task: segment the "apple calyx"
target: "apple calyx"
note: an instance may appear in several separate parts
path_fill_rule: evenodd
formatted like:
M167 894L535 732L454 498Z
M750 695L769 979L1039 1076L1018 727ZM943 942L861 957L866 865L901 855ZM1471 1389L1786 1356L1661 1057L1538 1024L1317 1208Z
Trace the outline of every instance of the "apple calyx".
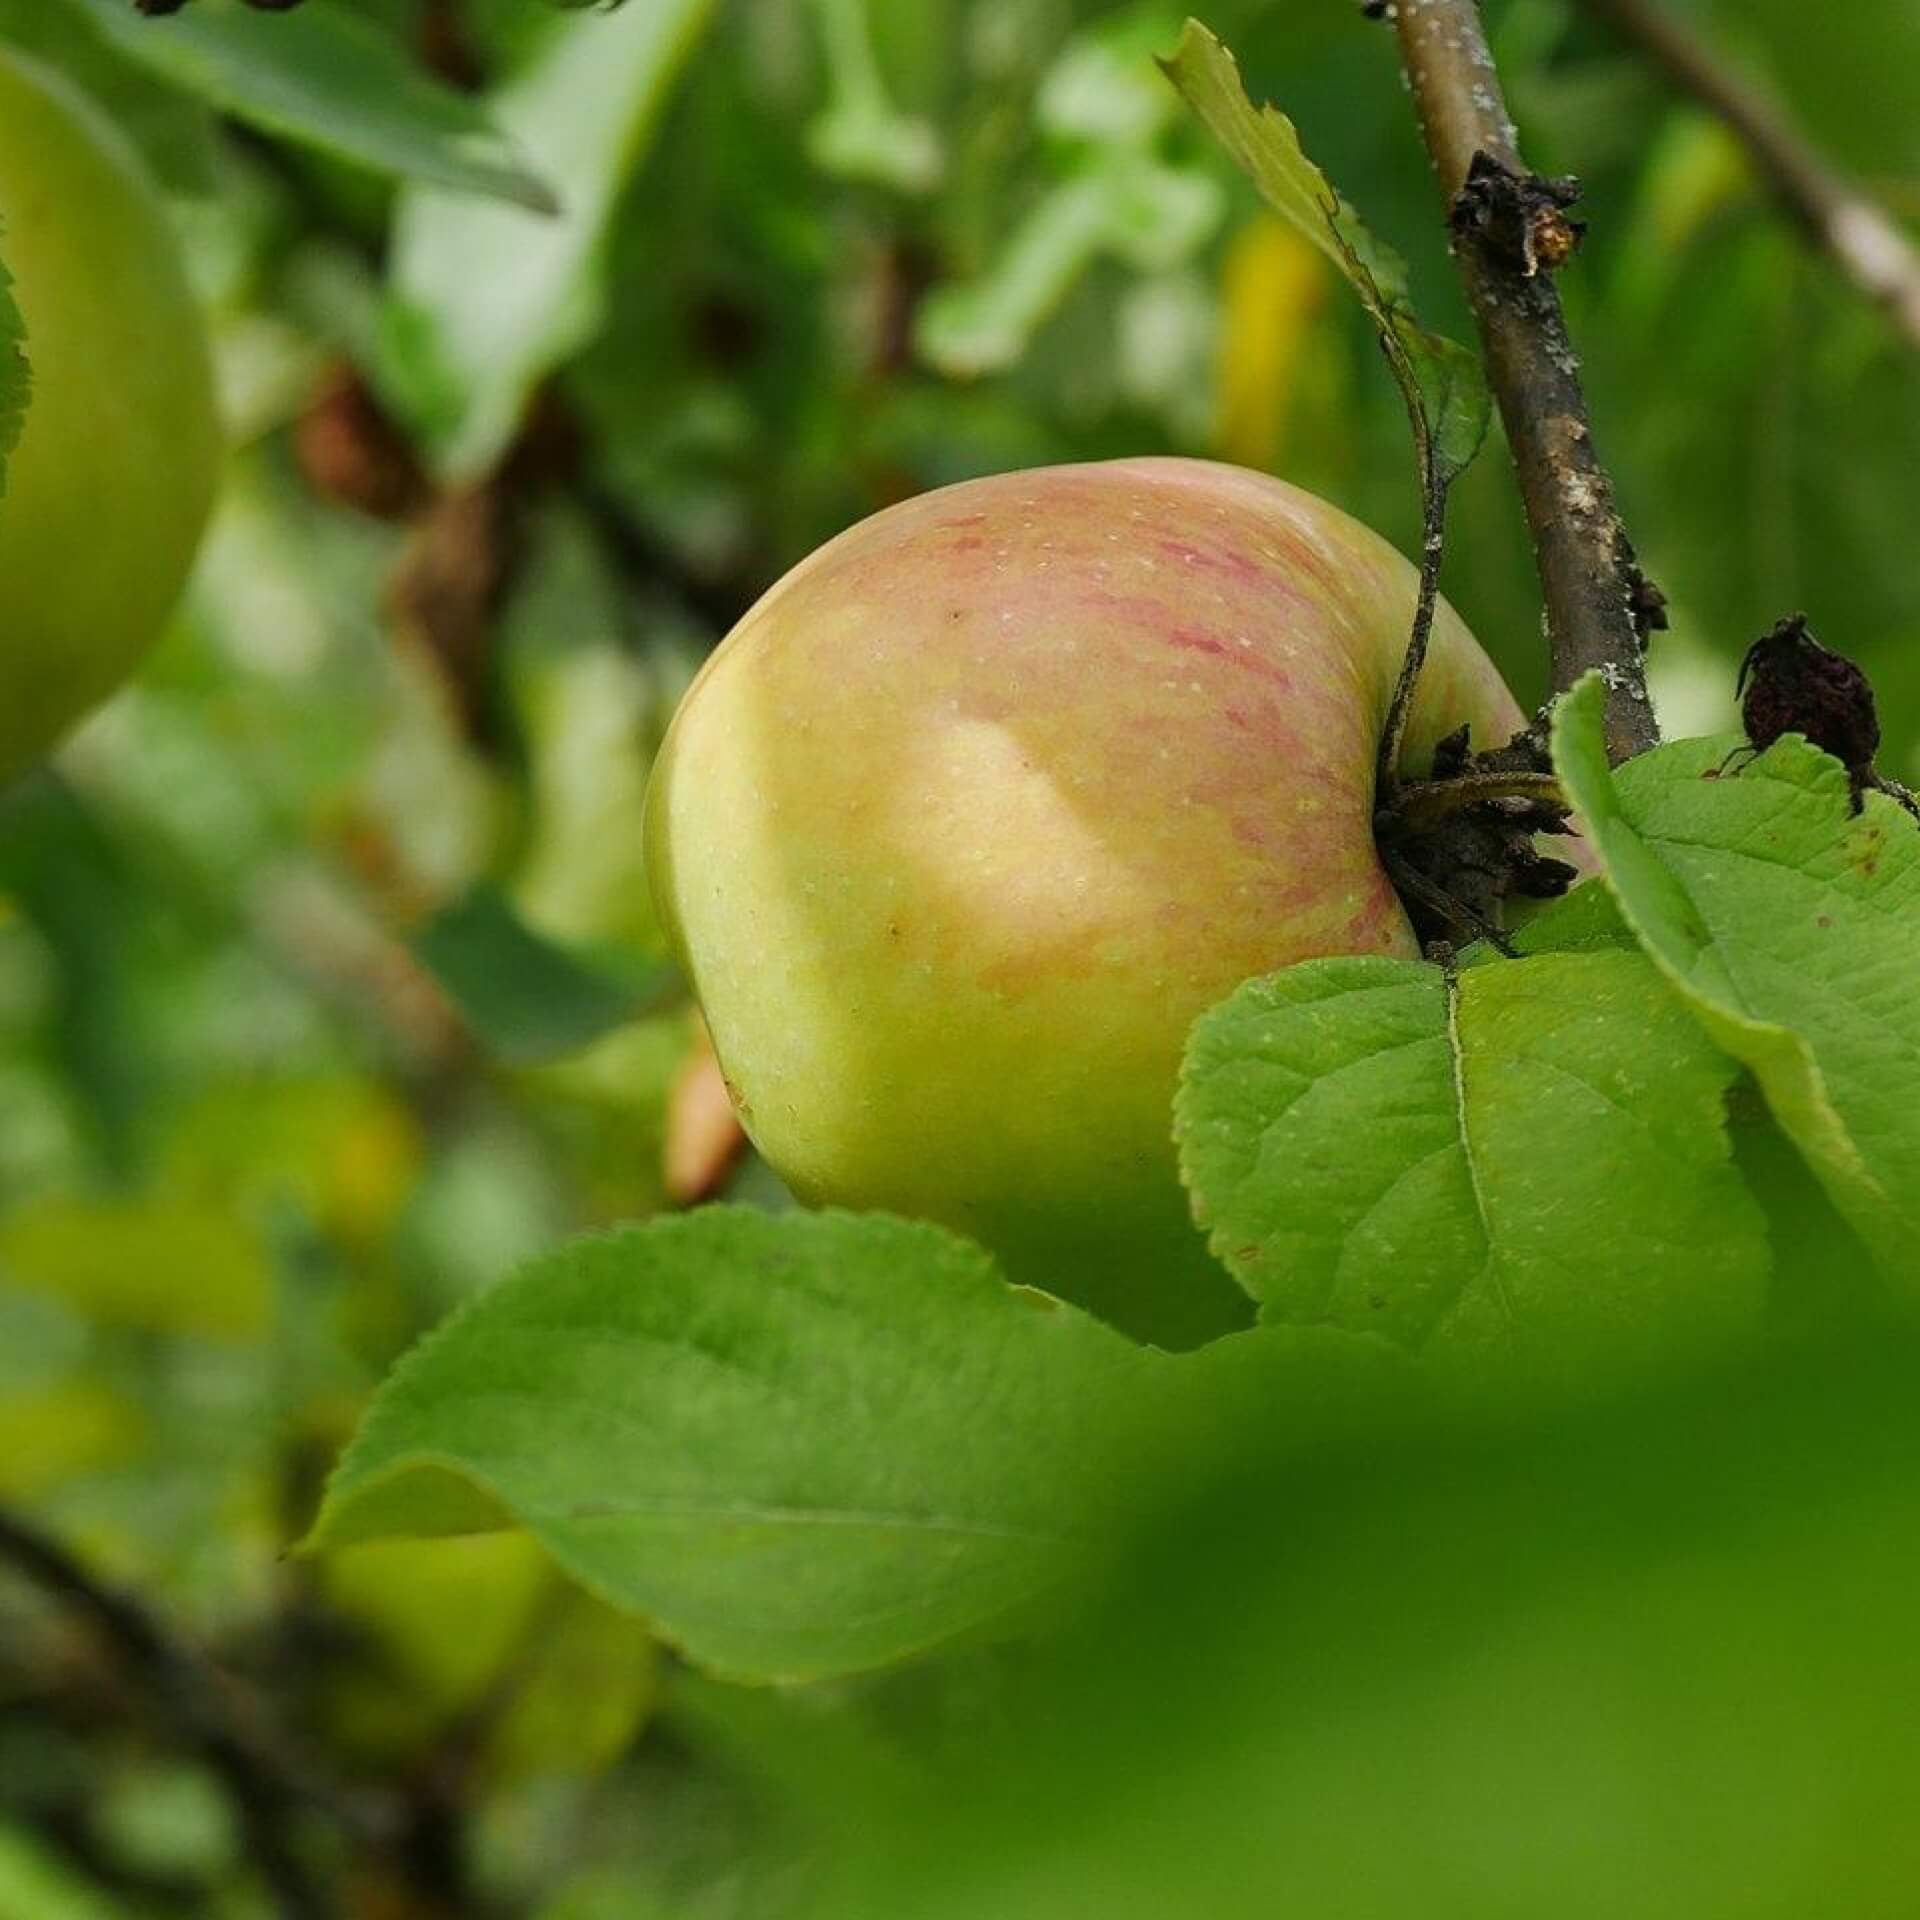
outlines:
M1531 731L1524 731L1500 749L1471 754L1469 728L1464 725L1437 743L1428 780L1404 783L1375 813L1374 830L1380 858L1423 944L1456 938L1481 939L1510 954L1504 923L1505 904L1510 898L1552 899L1565 893L1580 872L1573 864L1541 854L1533 843L1536 834L1569 834L1571 810Z

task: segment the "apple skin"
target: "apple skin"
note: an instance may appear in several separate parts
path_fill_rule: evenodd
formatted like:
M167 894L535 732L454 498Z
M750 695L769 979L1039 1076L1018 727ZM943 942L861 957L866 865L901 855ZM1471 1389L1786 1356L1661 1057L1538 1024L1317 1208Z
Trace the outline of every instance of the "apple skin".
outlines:
M656 906L696 991L746 1130L802 1201L881 1209L942 1222L986 1244L1014 1279L1077 1300L1142 1339L1187 1346L1244 1321L1248 1309L1192 1227L1171 1144L1171 1100L1190 1023L1247 977L1313 956L1420 951L1377 856L1371 825L1374 758L1416 600L1415 570L1382 539L1331 505L1273 478L1198 460L1147 458L1008 474L952 486L883 511L833 540L772 587L710 659L674 717L649 789L646 850ZM1515 701L1457 616L1442 603L1408 734L1407 765L1424 769L1440 736L1468 721L1478 743L1505 739L1522 721Z
M10 779L126 677L160 630L184 582L211 504L220 443L206 333L159 199L121 132L63 79L19 54L0 48L0 248L25 325L33 378L32 401L0 502L0 785Z

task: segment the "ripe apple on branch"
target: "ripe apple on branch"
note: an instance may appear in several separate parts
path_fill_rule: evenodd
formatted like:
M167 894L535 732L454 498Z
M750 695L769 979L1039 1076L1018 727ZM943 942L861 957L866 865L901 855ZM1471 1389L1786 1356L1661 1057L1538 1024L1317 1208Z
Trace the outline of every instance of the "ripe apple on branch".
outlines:
M1375 760L1416 605L1415 570L1383 540L1334 507L1278 480L1202 461L1141 459L995 476L924 495L861 523L793 570L743 620L682 703L656 770L647 816L652 886L703 1007L743 1121L767 1158L802 1198L941 1220L992 1247L1017 1278L1075 1292L1131 1329L1175 1343L1207 1337L1241 1309L1193 1229L1176 1175L1167 1115L1190 1023L1245 977L1319 955L1421 953L1375 840ZM1424 775L1440 741L1465 723L1479 742L1505 742L1523 718L1485 653L1443 603L1405 728L1403 770Z

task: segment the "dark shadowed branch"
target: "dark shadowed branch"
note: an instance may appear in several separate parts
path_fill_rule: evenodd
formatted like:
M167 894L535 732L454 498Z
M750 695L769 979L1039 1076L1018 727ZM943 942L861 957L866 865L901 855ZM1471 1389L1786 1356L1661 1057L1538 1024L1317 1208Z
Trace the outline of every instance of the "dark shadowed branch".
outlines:
M1400 0L1393 13L1403 61L1449 210L1455 248L1512 454L1543 584L1554 691L1564 691L1589 669L1601 669L1608 682L1607 744L1615 761L1647 749L1658 737L1646 690L1644 656L1648 628L1662 623L1659 597L1641 574L1593 441L1579 374L1552 273L1572 253L1579 231L1566 215L1572 188L1531 175L1523 165L1475 0Z
M182 1743L197 1751L220 1780L236 1810L249 1855L284 1920L328 1920L336 1909L323 1880L303 1857L298 1831L315 1811L364 1831L371 1823L306 1773L263 1724L249 1701L194 1649L181 1641L138 1599L95 1576L60 1544L16 1514L0 1508L0 1563L31 1582L69 1615L84 1622L98 1635Z

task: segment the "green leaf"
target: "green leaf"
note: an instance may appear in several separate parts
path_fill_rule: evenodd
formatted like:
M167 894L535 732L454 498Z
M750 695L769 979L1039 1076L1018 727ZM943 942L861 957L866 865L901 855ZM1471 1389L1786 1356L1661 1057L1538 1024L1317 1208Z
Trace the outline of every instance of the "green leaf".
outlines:
M491 96L496 120L523 144L558 192L562 211L550 221L421 186L405 195L396 215L390 297L379 374L384 396L409 420L446 478L472 478L489 469L511 440L533 387L596 331L602 306L601 244L620 193L643 157L675 81L714 10L715 0L650 0L622 11L547 20L528 58Z
M7 464L21 437L31 396L31 370L25 347L26 335L25 323L12 292L12 279L4 263L5 224L0 223L0 503L5 500Z
M1348 202L1306 155L1293 122L1271 105L1254 108L1245 91L1234 56L1205 26L1190 18L1174 55L1160 63L1175 87L1267 202L1327 256L1354 288L1380 331L1381 342L1402 390L1429 481L1443 488L1476 457L1490 424L1490 402L1480 362L1469 350L1420 326L1412 307L1404 261L1371 233Z
M1890 799L1872 792L1854 815L1845 768L1793 734L1731 775L1718 778L1731 742L1722 739L1675 742L1609 772L1602 733L1603 682L1592 673L1558 703L1553 728L1553 758L1628 923L1651 959L1716 1042L1754 1073L1781 1128L1795 1141L1840 1210L1893 1277L1912 1287L1920 1222L1920 980L1920 830Z
M536 1262L462 1312L395 1371L335 1474L308 1546L524 1524L577 1579L615 1604L646 1614L697 1661L741 1678L800 1679L882 1665L1021 1612L1080 1570L1170 1430L1189 1445L1212 1424L1253 1415L1322 1424L1316 1405L1403 1381L1378 1343L1257 1333L1179 1358L1135 1346L1085 1314L1004 1284L984 1253L932 1227L881 1217L714 1209L579 1243Z
M695 1658L738 1676L794 1679L888 1662L986 1620L1052 1584L1072 1566L1080 1462L1150 1363L1147 1355L1083 1314L1031 1304L1001 1282L984 1254L930 1227L839 1214L773 1218L742 1210L712 1210L577 1245L537 1263L466 1310L397 1370L335 1476L311 1541L326 1546L388 1533L467 1530L514 1516L590 1589L649 1615ZM465 1500L447 1500L449 1473L470 1484Z
M1597 876L1574 887L1569 893L1543 906L1515 930L1512 944L1523 955L1584 950L1597 947L1633 948L1636 944L1610 891Z
M471 99L432 79L398 44L348 12L314 5L286 14L261 13L236 0L204 0L170 18L144 18L122 0L66 0L112 45L170 82L259 127L385 173L435 182L464 194L494 196L540 212L555 211L553 192L527 166L516 147Z
M1734 1072L1637 953L1599 950L1474 967L1451 978L1433 966L1375 957L1312 961L1247 984L1197 1024L1175 1112L1183 1169L1215 1251L1274 1319L1373 1332L1447 1363L1569 1378L1708 1351L1741 1336L1760 1319L1767 1259L1760 1217L1732 1169L1723 1102Z
M652 1009L674 986L676 975L663 965L652 978L633 982L600 969L530 929L496 888L483 884L436 916L414 940L415 952L457 1004L473 1030L500 1059L513 1064L528 1064L565 1055Z

